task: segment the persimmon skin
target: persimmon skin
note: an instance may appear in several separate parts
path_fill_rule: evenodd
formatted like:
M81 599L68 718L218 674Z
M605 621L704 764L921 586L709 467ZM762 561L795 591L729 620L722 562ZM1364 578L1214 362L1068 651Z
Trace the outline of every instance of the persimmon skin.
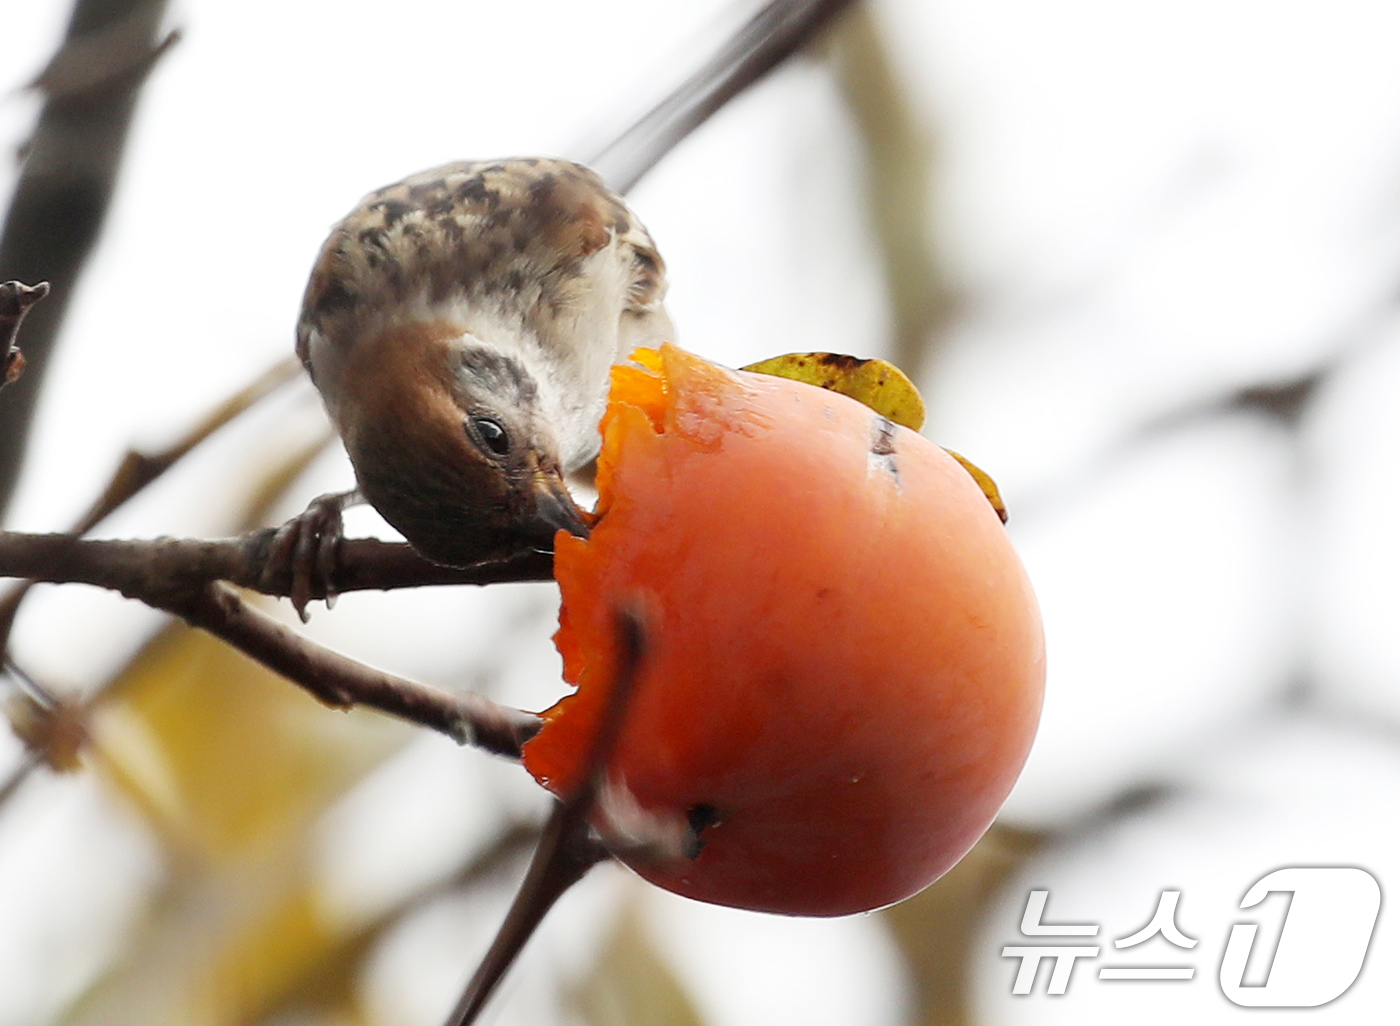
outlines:
M845 397L785 379L725 370L672 346L638 355L649 369L617 368L603 427L599 519L587 541L560 534L554 563L563 603L557 640L567 679L579 688L545 713L545 727L524 749L525 766L542 784L563 795L575 787L615 666L615 609L640 599L650 614L648 650L607 775L659 822L684 823L696 808L715 810L695 858L621 857L644 878L675 893L717 904L795 915L833 916L879 908L914 894L954 865L989 826L1025 760L1038 721L1044 676L1043 634L1032 590L997 515L966 470L935 445Z

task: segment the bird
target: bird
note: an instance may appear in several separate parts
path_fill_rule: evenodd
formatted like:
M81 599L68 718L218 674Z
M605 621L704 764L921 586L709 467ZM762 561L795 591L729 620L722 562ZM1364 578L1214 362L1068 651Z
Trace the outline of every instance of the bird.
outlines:
M625 202L587 167L561 158L525 158L446 164L369 193L331 232L314 263L297 326L296 349L351 460L358 491L322 498L278 535L281 552L313 553L325 586L328 546L338 541L340 510L349 502L366 499L426 560L459 567L551 544L558 529L585 535L588 523L564 482L596 458L611 368L636 348L675 340L665 303L666 266L649 233ZM309 569L294 566L294 603L305 617Z

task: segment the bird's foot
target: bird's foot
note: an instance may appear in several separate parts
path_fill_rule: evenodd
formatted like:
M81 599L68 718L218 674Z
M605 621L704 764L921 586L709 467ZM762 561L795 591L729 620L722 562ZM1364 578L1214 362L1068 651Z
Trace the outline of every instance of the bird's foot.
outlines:
M364 500L357 491L321 495L313 500L304 512L285 523L274 535L263 571L263 583L269 585L290 573L291 585L287 595L303 623L309 620L307 605L314 597L324 597L328 609L333 607L336 597L335 583L337 575L340 543L343 537L343 510Z

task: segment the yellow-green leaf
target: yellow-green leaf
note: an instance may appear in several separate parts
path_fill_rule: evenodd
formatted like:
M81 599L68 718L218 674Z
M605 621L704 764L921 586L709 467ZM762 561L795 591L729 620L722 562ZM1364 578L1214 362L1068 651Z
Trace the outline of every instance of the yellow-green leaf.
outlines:
M861 359L848 355L828 353L794 353L776 357L746 366L742 370L797 380L846 395L862 403L893 422L916 431L923 426L925 415L924 401L913 383L898 367L882 359Z
M592 1026L701 1026L702 1021L696 1008L664 958L651 941L635 902L628 902L623 908L592 974L575 987L570 996L581 1017Z
M944 447L944 451L965 468L977 483L997 513L1002 523L1006 523L1008 514L995 482L989 475L959 453Z
M741 368L746 371L788 378L831 390L855 399L893 422L916 431L922 428L925 418L925 404L915 385L897 366L880 359L862 359L842 354L824 353L793 353L764 360ZM968 471L986 496L1003 523L1007 521L1007 512L995 481L977 466L958 453L945 448L946 452Z

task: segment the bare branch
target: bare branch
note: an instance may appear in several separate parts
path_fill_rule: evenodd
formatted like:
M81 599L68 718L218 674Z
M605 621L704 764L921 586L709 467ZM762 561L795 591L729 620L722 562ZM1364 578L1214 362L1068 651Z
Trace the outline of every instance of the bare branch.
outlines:
M25 746L25 754L0 785L0 809L2 809L35 770L44 765L58 772L68 772L77 768L79 755L91 740L85 722L93 698L78 703L41 684L7 657L3 663L4 676L15 686L15 693L6 704L5 712L12 730Z
M274 364L220 403L182 437L166 449L151 454L129 449L101 495L72 528L73 534L83 534L160 476L219 429L302 373L300 363L293 355Z
M266 557L276 531L270 527L235 538L214 540L167 538L148 540L81 539L71 535L0 532L0 576L52 583L81 583L109 589L162 609L212 582L221 580L270 595L289 596L292 586L291 571L283 566L264 577ZM344 540L339 569L334 582L336 593L456 584L480 585L511 582L552 580L552 554L531 549L512 558L461 568L443 567L425 560L405 544L368 539Z
M503 923L448 1020L446 1026L472 1026L503 977L552 906L595 865L611 856L604 840L596 837L588 821L604 791L607 767L620 736L651 639L647 636L648 613L639 605L614 610L618 649L618 666L598 724L594 731L583 763L584 777L555 806L545 826L530 866Z
M372 708L444 733L461 744L468 744L502 756L519 759L523 744L537 733L541 721L535 715L504 706L472 692L454 692L402 678L372 668L315 643L245 602L231 587L218 583L209 585L167 610L212 634L300 686L329 706L347 710L357 705Z
M265 1002L255 1009L246 1009L242 1022L257 1023L281 1021L289 1011L305 1016L307 1008L342 1008L336 1002L347 992L354 992L354 981L384 936L412 915L448 895L469 893L493 880L529 852L540 836L539 824L510 820L449 876L431 881L349 932L332 939L312 959L287 968L292 975L281 990L268 995Z
M585 160L618 192L627 193L655 164L718 110L818 36L854 0L772 0L756 13L710 60L604 149Z
M81 270L99 234L114 188L139 90L163 46L159 35L167 0L76 0L62 47L34 85L45 93L45 105L24 152L24 162L0 236L0 280L51 281L53 295L29 317L25 345L27 372L0 404L0 513L6 507L18 476L30 423L51 353ZM87 68L85 75L75 75L76 68Z
M149 454L129 449L100 495L70 530L73 535L84 534L158 478L215 432L301 373L300 363L291 356L278 362L219 404L181 438L164 450ZM32 583L27 581L0 598L0 653L7 651L14 621ZM0 317L3 317L4 285L0 285Z
M33 751L26 751L22 759L0 783L0 808L3 808L29 777L43 762L42 757Z
M103 494L68 535L29 535L0 532L0 575L56 583L84 583L114 590L201 626L334 706L368 705L500 753L513 756L538 726L538 718L471 696L461 696L378 672L318 646L245 603L225 582L280 596L293 591L290 568L268 564L275 530L260 531L225 540L90 541L77 538L225 423L286 378L282 367L217 409L179 445L156 455L130 453ZM728 101L804 45L854 0L775 0L764 7L714 58L598 157L616 185L625 190L679 141ZM173 37L157 45L155 34L164 0L113 0L117 19L101 14L91 0L79 0L65 49L36 81L49 95L44 117L118 116L124 130L138 84ZM343 542L334 580L318 584L312 598L356 590L552 579L550 553L529 551L465 569L441 568L422 559L407 546L361 539ZM76 257L59 283L52 324L46 326L45 355L79 260L95 232L110 188L117 150L76 154L71 161L82 169L95 167L96 214L84 222ZM0 255L16 240L43 229L40 221L15 218L25 194L22 180ZM0 638L6 636L22 591L0 605ZM108 94L120 94L119 111L96 110ZM42 120L34 147L50 146ZM84 48L98 54L100 60L79 59ZM14 467L0 467L0 478L13 475ZM27 422L28 409L18 412L20 426ZM120 131L103 136L120 142Z
M367 706L444 733L458 741L518 759L521 746L538 729L538 718L471 693L457 693L410 681L366 666L315 643L245 602L223 579L254 586L262 579L261 555L265 555L275 532L270 529L232 539L217 541L170 539L119 541L0 532L0 574L57 583L82 583L106 588L178 616L216 636L336 708ZM406 545L359 539L345 542L339 591L455 583L475 584L552 579L550 554L529 552L511 560L457 570L427 563ZM280 585L290 591L290 573Z

